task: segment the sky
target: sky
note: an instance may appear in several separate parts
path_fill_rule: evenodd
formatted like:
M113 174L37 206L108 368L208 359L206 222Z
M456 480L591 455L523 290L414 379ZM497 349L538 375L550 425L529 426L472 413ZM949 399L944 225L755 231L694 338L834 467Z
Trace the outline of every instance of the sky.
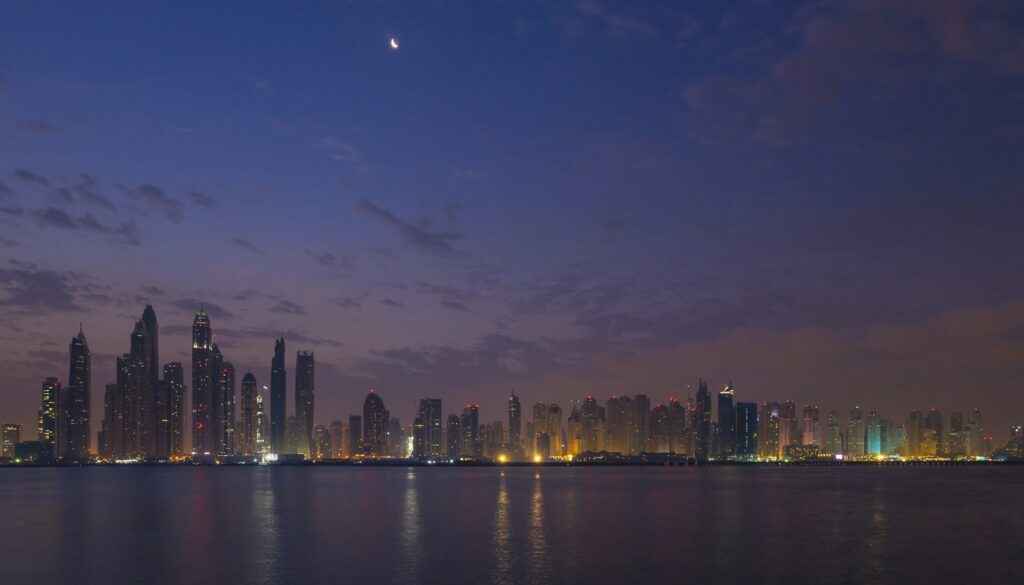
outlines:
M394 417L410 424L419 396L441 397L446 415L470 401L481 405L481 421L503 420L510 389L528 404L645 392L655 403L692 394L701 376L716 390L732 379L738 401L788 400L846 414L856 405L901 423L912 409L981 410L997 445L1024 419L1024 10L1020 2L701 2L514 2L3 2L0 11L0 421L22 423L33 439L43 377L68 375L68 344L81 322L92 351L93 431L98 430L103 391L146 303L154 305L161 329L160 361L189 361L191 315L205 306L226 359L267 385L275 336L286 337L291 410L296 350L313 350L316 358L316 422L325 424L360 412L367 389L375 387Z

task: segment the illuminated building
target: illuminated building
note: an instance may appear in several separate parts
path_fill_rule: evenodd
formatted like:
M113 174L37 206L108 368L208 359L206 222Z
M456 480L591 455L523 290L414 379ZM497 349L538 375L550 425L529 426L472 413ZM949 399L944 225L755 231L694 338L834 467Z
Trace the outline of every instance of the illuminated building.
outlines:
M732 456L735 452L736 430L736 414L734 404L734 392L731 380L718 394L718 447L717 451L718 457L724 460Z
M420 416L418 416L414 419L413 426L413 456L417 458L423 458L427 457L428 450L426 447L426 426Z
M370 456L382 456L387 454L386 434L387 430L387 414L382 400L372 388L364 399L362 424L363 422L363 451Z
M671 430L670 411L669 407L663 404L657 404L653 410L650 420L651 426L651 452L658 453L666 453L670 451L671 447Z
M560 456L564 454L563 441L564 432L562 422L562 408L557 404L551 402L548 406L547 421L547 430L550 440L550 452L552 456Z
M819 411L817 406L808 405L803 408L803 412L802 445L822 445L822 440L819 421Z
M671 397L668 405L670 421L670 452L678 454L690 454L688 442L688 436L687 413L686 409L675 397Z
M533 405L532 420L531 455L536 455L539 451L539 442L540 435L547 433L547 416L548 412L546 404L542 402L538 402Z
M66 434L60 441L58 448L63 447L61 457L73 459L87 459L90 453L91 433L90 403L91 397L91 360L89 348L81 327L79 332L72 340L69 347L70 369L63 407L62 417Z
M256 396L256 440L255 438L256 453L261 454L265 454L270 453L269 434L269 421L265 411L265 395L268 387L263 386Z
M219 454L235 454L236 427L235 408L236 399L235 370L230 362L222 361L219 369L220 373L218 379L218 426L220 434L218 440Z
M146 457L166 457L169 453L169 441L166 433L167 429L160 424L163 419L161 409L166 408L166 401L160 398L158 384L160 371L158 347L158 324L152 305L147 305L132 334L130 347L135 387L134 403L138 413L138 453Z
M944 422L941 414L937 409L932 408L925 417L924 424L925 441L929 442L928 450L930 455L942 455L945 451L945 447Z
M964 425L963 417L962 413L954 411L950 416L950 427L947 436L945 454L951 457L963 457L967 455L967 436Z
M520 459L522 456L522 421L521 404L518 397L514 392L511 392L508 401L509 450L513 459Z
M852 458L858 458L866 456L866 426L859 406L851 410L850 418L847 425L847 437L846 456Z
M58 405L61 393L61 385L58 379L54 377L47 377L42 384L41 406L38 412L38 441L49 446L51 457L56 453L57 430L58 424Z
M387 447L385 452L392 457L400 457L404 455L405 444L404 433L399 418L392 418L389 413L385 415L387 421L385 442Z
M461 455L462 434L461 425L461 419L457 414L452 414L447 417L446 432L446 454L449 458L458 459Z
M784 449L785 446L802 444L802 433L800 429L800 421L797 419L795 403L791 401L786 401L780 404L779 417L780 449Z
M237 453L243 455L252 455L257 453L256 445L258 420L257 419L257 406L258 388L256 378L251 372L247 372L243 377L240 388L240 407L237 438Z
M700 460L706 460L711 456L712 428L711 421L712 411L710 396L707 387L707 382L700 378L698 385L698 390L696 398L697 430L697 458Z
M101 424L101 429L97 439L97 447L99 458L108 459L114 459L123 455L123 424L122 417L124 405L123 396L116 383L106 385L104 395L104 414Z
M807 461L819 458L819 447L816 445L788 445L784 447L784 459L792 461Z
M171 362L163 366L163 382L166 387L168 407L167 412L167 424L170 456L179 457L186 455L185 444L186 394L186 387L184 381L183 367L181 362Z
M752 402L737 402L736 407L736 441L734 451L734 457L745 460L752 460L757 458L758 442L758 429L757 404Z
M272 453L283 453L285 446L287 418L286 405L286 395L285 342L283 337L275 341L274 352L271 369L270 414L270 447Z
M838 411L833 410L828 414L824 446L824 451L832 455L842 454L844 452L843 447L843 441Z
M421 421L423 426L423 438L421 452L416 456L437 458L442 456L444 449L444 429L442 419L442 401L438 398L421 398L419 402L418 417Z
M877 411L872 410L868 414L866 426L866 439L865 450L867 455L873 457L882 454L880 424L880 417Z
M297 418L293 414L287 418L286 425L285 450L286 454L299 456L297 452L299 444L304 438L303 430ZM308 458L307 454L302 454L303 457Z
M580 452L599 452L604 450L605 424L605 409L599 406L593 396L588 396L579 407Z
M910 413L905 426L906 430L906 453L908 456L915 457L921 456L922 452L922 443L924 436L924 414L919 410L915 410Z
M298 351L296 359L295 386L295 415L300 425L302 438L297 446L297 452L305 455L309 458L315 455L313 428L315 401L315 373L314 354L310 351Z
M15 457L15 447L21 440L22 425L14 423L4 423L2 426L2 434L0 434L0 456L10 458Z
M981 413L979 409L975 408L967 413L967 420L966 429L968 454L973 457L988 455L988 451L985 447L983 439L984 435L984 430Z
M763 459L779 459L782 455L780 444L780 419L779 415L780 407L779 402L763 402L761 406L761 411L758 419L759 423L758 432L758 445L759 457Z
M329 429L331 446L331 457L335 459L339 459L350 455L347 448L347 442L344 425L342 421L336 420L331 422Z
M316 459L328 459L332 458L331 440L331 436L326 426L322 425L314 425L313 431L314 444L316 448L313 457Z
M482 456L482 447L479 442L479 405L467 404L463 410L460 423L461 425L462 437L460 445L460 451L463 457L478 457Z
M630 439L633 433L635 411L632 401L628 396L618 397L613 395L606 402L606 443L605 447L607 451L632 456Z
M192 453L200 455L211 453L213 447L210 424L211 424L210 409L213 386L213 374L211 370L212 346L212 331L210 319L205 310L200 309L193 318L192 333Z
M650 432L650 415L651 407L649 398L644 394L636 394L632 400L633 407L632 424L632 432L630 436L627 450L629 454L635 455L649 450ZM601 418L604 418L603 413Z

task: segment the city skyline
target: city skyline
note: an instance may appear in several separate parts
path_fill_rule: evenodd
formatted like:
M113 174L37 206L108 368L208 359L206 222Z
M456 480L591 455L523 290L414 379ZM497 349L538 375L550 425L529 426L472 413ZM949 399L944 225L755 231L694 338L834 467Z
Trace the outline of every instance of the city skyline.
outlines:
M824 417L818 404L803 405L801 418L792 400L738 401L732 380L725 383L717 393L716 409L706 380L698 378L696 396L668 396L667 404L644 393L609 397L603 406L591 395L569 401L567 414L557 402L535 401L523 437L522 403L513 389L507 395L507 421L481 419L479 404L468 403L445 418L442 398L423 396L405 425L372 387L365 395L361 415L350 415L347 433L341 413L316 413L315 354L304 350L296 351L293 414L287 412L285 339L275 339L271 365L273 390L260 385L251 371L244 374L239 395L234 367L213 341L215 329L207 312L200 307L193 319L193 391L191 415L183 409L188 391L181 362L166 363L159 379L159 327L155 307L146 305L129 338L130 351L117 359L116 383L106 385L95 444L91 445L93 416L87 406L91 390L91 354L82 324L69 345L69 377L65 391L55 375L44 379L37 417L37 441L50 444L53 456L74 461L89 456L110 460L140 458L165 460L207 456L301 455L306 460L359 456L470 459L498 461L538 461L603 452L635 457L645 453L683 455L698 460L764 460L815 457L826 454L851 460L869 457L987 457L1003 443L994 441L979 408L952 410L947 428L942 411L913 409L907 418L884 418L873 408L865 415L860 405L850 408L846 424L836 408ZM1007 429L1007 448L1013 457L1021 454L1021 425ZM4 432L20 439L24 425L7 421ZM273 420L286 421L284 437L272 439ZM277 394L268 417L262 405L268 393ZM192 445L184 444L184 428L192 428ZM5 437L6 453L19 441Z
M67 385L67 344L82 320L92 356L90 411L95 422L141 308L153 303L161 319L159 365L181 362L192 409L191 317L203 306L216 325L216 343L240 379L248 371L269 387L268 343L285 336L288 385L294 385L294 350L315 352L318 412L360 413L361 392L376 386L406 422L425 394L499 413L511 388L522 394L525 420L535 396L565 405L581 396L697 394L696 379L710 379L712 395L730 379L744 399L814 402L846 412L856 403L891 415L934 406L945 412L979 407L997 438L1021 417L1024 359L1024 245L1022 75L1017 40L1024 37L1024 14L1017 4L801 3L681 6L657 2L622 5L592 0L560 3L465 4L252 6L241 28L237 10L195 2L127 10L122 6L6 5L0 32L0 420L33 425L41 381L54 374ZM271 422L271 436L287 431L288 419Z

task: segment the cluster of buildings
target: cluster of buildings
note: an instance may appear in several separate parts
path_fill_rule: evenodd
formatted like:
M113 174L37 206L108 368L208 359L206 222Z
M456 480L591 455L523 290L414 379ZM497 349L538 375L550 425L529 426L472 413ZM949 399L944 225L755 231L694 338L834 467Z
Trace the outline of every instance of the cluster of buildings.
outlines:
M768 461L828 459L866 460L885 458L982 458L993 453L991 437L985 434L980 410L952 413L947 420L938 410L914 411L901 423L855 406L843 422L837 410L822 416L817 406L798 407L792 402L737 402L731 381L713 396L705 380L699 380L695 396L653 404L647 395L612 396L600 404L592 395L568 405L568 413L559 404L537 402L525 418L519 397L511 392L502 420L481 423L479 406L471 403L445 416L440 398L420 398L413 423L405 426L387 410L382 397L372 389L364 399L362 413L326 424L315 424L315 363L313 351L296 352L292 414L288 413L285 339L275 339L269 387L260 385L252 372L245 372L236 388L236 371L215 342L209 315L201 308L192 322L191 403L181 362L159 363L159 326L153 306L147 306L128 337L128 352L116 358L116 382L106 385L95 451L91 450L91 355L82 327L69 345L70 368L66 386L53 376L43 380L36 441L23 441L21 424L2 425L3 458L33 461L101 461L268 460L278 457L319 460L388 457L427 460L521 461L627 459L666 454L703 461ZM1009 457L1024 457L1021 427L1012 428L1010 441L996 453Z

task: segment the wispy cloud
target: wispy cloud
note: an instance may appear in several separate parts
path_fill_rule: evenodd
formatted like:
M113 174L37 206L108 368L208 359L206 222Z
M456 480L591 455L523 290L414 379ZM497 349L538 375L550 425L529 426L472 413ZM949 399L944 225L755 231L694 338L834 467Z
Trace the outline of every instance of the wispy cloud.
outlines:
M35 183L44 186L49 186L50 184L49 180L44 176L23 168L16 168L14 174L18 179L30 183Z
M265 252L257 247L256 245L249 241L241 238L237 238L232 241L233 245L241 249L257 254L265 254Z
M132 198L145 203L155 208L173 222L179 223L184 220L184 206L181 201L169 196L163 190L156 186L148 183L144 183L127 190L128 195Z
M364 198L358 202L357 209L365 214L378 220L396 229L408 244L425 251L442 256L448 256L454 252L453 243L462 238L462 234L447 232L430 231L425 223L417 225L409 222L390 211L382 208Z
M305 314L305 310L299 305L293 302L285 300L281 300L267 310L270 312L286 314L299 315Z

